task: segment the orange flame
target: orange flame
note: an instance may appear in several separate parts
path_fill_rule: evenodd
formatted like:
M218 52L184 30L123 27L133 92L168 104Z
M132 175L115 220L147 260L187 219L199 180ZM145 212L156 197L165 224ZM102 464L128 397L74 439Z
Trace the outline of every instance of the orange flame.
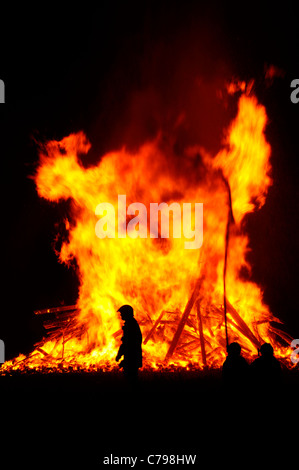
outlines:
M226 226L229 211L227 181L229 185L234 223L231 228L226 279L228 306L228 327L230 341L237 340L242 346L245 357L249 359L256 354L258 345L266 341L272 344L277 355L284 358L288 351L276 342L270 322L276 320L263 302L261 289L254 283L240 278L240 271L243 266L250 268L246 259L248 240L241 227L244 215L263 205L270 183L270 146L265 137L267 118L266 111L253 95L243 93L239 100L238 113L228 129L222 148L216 156L209 155L202 147L189 148L179 160L159 135L154 141L145 143L135 154L123 149L104 155L96 166L85 168L82 163L91 146L83 132L72 134L59 141L50 141L41 148L39 165L35 177L38 195L50 201L70 200L70 214L66 224L69 239L62 244L59 261L68 264L75 258L80 284L77 305L77 331L66 340L62 334L54 339L49 338L42 346L42 353L37 348L26 363L27 367L49 366L63 357L63 364L73 364L83 367L113 365L119 343L121 325L116 311L123 304L132 304L145 340L143 347L145 366L157 367L167 360L171 365L219 367L225 358L225 334L223 316L223 276ZM128 205L135 201L142 202L149 211L151 202L179 203L181 207L186 202L203 203L203 244L201 249L185 249L184 238L150 238L139 238L118 238L119 223L116 210L116 237L99 239L94 232L98 217L95 212L99 203L108 202L117 209L119 195L126 195ZM180 323L182 327L181 335L177 334ZM179 337L174 345L175 334ZM183 313L186 317L182 324ZM169 353L172 344L173 352Z

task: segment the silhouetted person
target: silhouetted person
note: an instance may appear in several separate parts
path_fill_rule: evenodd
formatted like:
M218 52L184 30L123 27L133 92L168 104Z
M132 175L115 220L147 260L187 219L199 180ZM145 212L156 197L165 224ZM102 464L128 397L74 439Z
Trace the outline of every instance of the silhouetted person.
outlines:
M230 384L234 385L238 383L243 383L247 377L248 373L249 367L245 359L241 355L241 347L238 342L233 342L228 346L227 351L228 355L223 364L222 371L222 375L224 380L226 384L230 385Z
M273 347L268 343L264 343L259 350L260 354L258 358L254 360L250 367L252 374L252 379L261 383L265 384L269 383L270 385L274 382L278 382L281 376L281 367L279 362L274 356L273 351Z
M123 359L119 365L123 370L125 375L130 382L135 382L138 377L138 369L142 367L142 334L138 323L134 317L133 308L129 305L123 305L118 311L120 314L121 318L124 322L123 329L122 343L117 354L116 359L117 363L123 355Z

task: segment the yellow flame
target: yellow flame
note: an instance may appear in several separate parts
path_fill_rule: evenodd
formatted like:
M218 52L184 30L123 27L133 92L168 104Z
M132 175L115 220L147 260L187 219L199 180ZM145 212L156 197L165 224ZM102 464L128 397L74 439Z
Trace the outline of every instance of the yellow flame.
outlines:
M196 295L202 319L206 365L216 367L221 365L225 357L225 336L223 320L223 271L226 227L229 207L226 180L229 184L235 223L231 230L227 277L227 298L241 319L229 312L229 332L231 341L238 340L248 358L256 354L257 343L271 341L280 357L286 355L286 350L275 343L269 329L270 321L275 319L263 301L261 289L255 284L240 278L240 268L247 264L248 237L241 231L241 222L245 214L263 205L270 183L270 146L265 137L267 118L266 111L253 95L242 94L239 100L238 113L228 129L221 151L213 157L202 151L204 165L197 165L196 149L189 151L188 158L174 159L171 148L162 143L161 135L154 142L145 143L135 154L124 149L103 155L96 166L85 168L82 162L91 147L83 131L58 141L50 141L40 149L40 161L35 178L38 195L51 201L71 200L71 208L66 227L69 239L62 244L59 256L61 262L67 263L76 258L80 283L78 302L77 324L83 328L79 336L75 334L66 341L62 335L54 340L49 339L42 347L43 351L34 350L26 364L37 368L63 358L64 363L88 368L94 365L113 365L119 342L121 325L116 311L123 304L132 304L144 338L150 333L157 318L161 317L150 338L143 347L145 364L155 368L164 361L185 308L192 293L197 279L201 279L199 289ZM117 208L118 195L127 195L127 206L133 202L141 202L149 209L151 202L179 203L200 202L204 206L203 247L199 250L185 249L183 238L145 238L118 238L118 222L116 214L116 237L100 239L94 234L98 218L94 212L99 203L108 202ZM197 308L194 303L171 359L172 364L204 366Z

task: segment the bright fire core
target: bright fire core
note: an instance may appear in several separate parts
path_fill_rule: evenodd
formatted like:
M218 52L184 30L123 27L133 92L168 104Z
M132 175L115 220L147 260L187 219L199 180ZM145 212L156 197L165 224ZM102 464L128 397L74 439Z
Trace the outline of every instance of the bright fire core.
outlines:
M263 206L271 182L269 161L271 149L265 137L267 121L266 111L253 94L243 91L239 99L237 115L226 131L222 149L215 155L211 155L200 146L190 148L179 158L160 135L153 141L145 143L134 155L124 148L102 156L96 166L85 168L82 164L91 146L83 132L70 135L59 141L50 141L41 147L39 164L34 178L39 196L57 204L62 200L69 200L69 217L64 222L67 235L58 255L60 262L76 267L79 283L76 317L72 329L66 328L47 338L26 359L26 367L38 368L53 367L58 364L75 365L81 368L100 367L113 367L121 336L121 325L117 310L123 303L132 305L143 334L143 354L145 367L159 368L164 364L187 367L220 367L226 356L226 338L224 322L224 288L223 279L227 222L232 209L233 221L230 226L226 278L227 315L229 342L238 341L242 347L243 355L250 360L257 354L257 349L263 342L271 342L277 356L283 358L287 353L278 338L285 335L270 325L276 319L263 302L261 288L239 274L250 269L246 257L249 241L242 227L243 216ZM119 195L126 195L126 206L136 201L142 202L148 209L151 203L203 203L203 243L201 249L185 249L185 239L172 237L175 226L170 229L170 238L132 237L100 238L96 236L95 227L99 218L95 213L97 205L105 201L117 208ZM116 234L119 227L116 217Z

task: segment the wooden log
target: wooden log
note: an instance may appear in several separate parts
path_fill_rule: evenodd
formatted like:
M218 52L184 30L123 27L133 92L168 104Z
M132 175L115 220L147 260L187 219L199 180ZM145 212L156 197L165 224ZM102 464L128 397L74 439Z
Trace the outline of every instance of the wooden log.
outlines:
M64 358L64 345L66 341L65 342L65 338L64 333L65 335L64 329L62 333L63 334L62 339L62 361Z
M181 342L179 346L177 346L176 351L182 351L184 350L186 354L198 348L198 344L199 342L198 338L185 343L181 344Z
M111 337L116 338L122 334L123 332L122 328L118 330L111 335L113 336Z
M202 283L202 277L200 277L197 281L194 289L191 296L188 301L185 308L184 312L179 323L167 353L165 357L164 362L168 363L168 362L172 356L174 351L175 350L182 332L183 330L189 315L197 298L201 283Z
M177 324L177 320L161 320L160 323L162 325L164 325Z
M163 317L166 312L167 311L163 310L155 322L153 326L145 338L143 342L143 344L147 344L147 343L154 333L156 329Z
M228 181L222 172L222 177L227 190L228 196L228 210L226 230L225 237L225 250L224 257L223 280L223 291L224 313L225 334L226 336L226 349L228 349L229 342L228 338L227 319L227 308L226 285L226 279L227 265L229 245L230 233L230 226L235 223L233 214L232 205L231 189Z
M197 329L196 326L196 322L194 322L190 317L187 319L186 326L190 326L188 327L193 328L193 329L196 333Z
M73 311L69 312L70 311L62 313L58 314L56 313L52 314L46 315L43 316L47 318L43 321L43 326L47 329L51 328L60 327L60 324L63 325L75 320L77 316L78 312L77 311Z
M200 341L201 351L202 358L204 370L207 366L206 355L204 340L203 328L202 319L200 308L200 300L197 300L196 305L197 309L198 325Z
M292 336L291 336L287 333L284 332L273 326L269 325L268 329L268 333L269 332L274 335L280 337L280 339L281 339L289 345L290 344L292 340Z
M227 311L232 317L242 330L241 332L246 336L257 349L259 349L261 345L257 338L254 335L243 319L240 316L236 310L230 303L227 299Z
M187 338L193 339L198 341L199 343L199 340L198 335L195 335L185 330L185 331L182 332L182 337L184 337L184 339Z
M40 347L37 347L36 350L43 354L45 357L53 359L52 358L52 356L45 351Z
M51 308L47 309L35 310L33 314L40 315L55 313L59 313L67 311L71 311L78 310L78 309L77 305L72 305L68 306L64 306Z

